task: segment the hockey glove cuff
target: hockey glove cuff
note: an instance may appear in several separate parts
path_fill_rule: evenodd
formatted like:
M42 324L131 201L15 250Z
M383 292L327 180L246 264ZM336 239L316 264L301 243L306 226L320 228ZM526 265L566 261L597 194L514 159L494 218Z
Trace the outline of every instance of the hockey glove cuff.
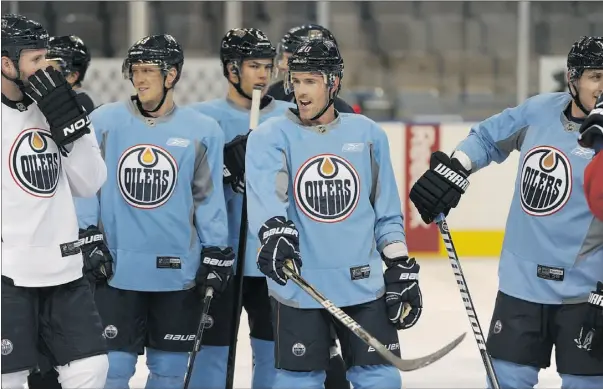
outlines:
M223 180L225 184L230 184L236 193L244 193L245 187L245 157L248 134L236 136L233 140L225 145L224 150L224 176Z
M29 85L24 88L24 92L29 96L37 103L38 107L47 120L52 134L53 139L59 148L64 149L64 146L71 143L90 132L90 120L86 112L77 100L76 94L60 72L49 66L44 70L40 69L28 78Z
M91 225L86 230L82 229L79 230L79 242L84 262L84 266L83 270L84 274L89 280L93 284L105 281L113 276L113 260L109 250L104 241L104 236L97 226Z
M258 267L260 271L280 285L285 285L288 281L283 269L286 261L290 259L295 272L299 275L302 262L299 250L299 233L292 221L286 221L284 217L273 217L264 223L260 229L259 234L261 245L257 258Z
M582 124L579 130L580 134L578 140L579 143L582 147L593 148L596 143L603 143L603 94L601 94L596 101L594 109L592 110Z
M218 247L213 246L203 247L201 255L201 263L196 275L196 282L199 293L204 297L207 289L210 287L214 290L215 297L226 291L229 282L234 272L234 263L235 255L233 249L229 247L222 250Z
M441 212L447 215L450 209L457 206L462 194L464 194L469 184L468 178L469 173L456 158L451 159L448 155L440 151L436 151L431 155L430 164L430 169L423 174L416 182L413 186L410 192L409 197L419 212L423 220L426 224L430 224Z
M588 310L579 335L580 347L586 349L593 357L603 361L603 282L598 282L596 290L590 293L588 301Z
M422 296L418 281L418 277L420 266L414 258L402 257L396 258L383 258L388 267L384 273L384 278L386 290L385 299L390 321L398 330L412 328L420 318L422 311Z

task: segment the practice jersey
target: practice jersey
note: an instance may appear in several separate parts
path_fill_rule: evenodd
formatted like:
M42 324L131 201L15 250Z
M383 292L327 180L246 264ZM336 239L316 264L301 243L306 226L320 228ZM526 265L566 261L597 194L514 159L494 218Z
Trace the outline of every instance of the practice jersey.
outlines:
M285 94L284 85L284 81L280 80L269 87L267 94L271 96L277 100L295 103L295 98L294 93ZM337 96L334 101L334 107L338 112L343 113L355 113L354 109L345 101Z
M90 210L95 210L95 205L98 201L95 194L94 196L85 198L79 197L75 197L74 200L76 205L76 209L79 227L85 229L90 225L96 225L98 218L97 212L90 213L84 213ZM90 113L96 108L96 104L91 96L90 92L82 88L77 88L75 89L77 101Z
M100 191L100 224L114 261L114 276L108 281L111 286L121 289L141 291L174 291L193 288L203 246L227 247L227 221L222 182L224 136L216 121L189 108L176 106L172 112L160 118L150 118L142 115L133 100L102 105L94 111L91 118L97 129L100 145L110 177ZM93 214L94 210L81 213Z
M507 109L473 127L468 136L457 148L468 156L472 165L472 174L493 162L502 163L514 149L520 151L520 162L515 184L515 190L507 221L499 268L499 288L503 293L531 302L549 304L569 303L583 300L603 274L603 223L594 218L588 207L583 188L584 171L593 156L593 150L580 147L577 142L579 125L566 119L565 111L571 102L571 97L568 93L560 92L539 95L531 98L519 106Z
M599 144L599 151L587 167L584 173L584 189L589 207L591 211L599 220L603 221L603 152L601 152L601 144Z
M302 276L338 306L351 306L378 299L384 292L383 265L380 254L384 247L394 242L406 243L399 195L391 163L387 135L377 124L363 115L341 114L331 124L312 127L303 126L290 110L286 115L268 120L249 136L246 155L246 183L250 232L257 236L261 225L274 216L282 216L294 222L299 232ZM285 305L301 308L321 308L319 304L292 282L282 287L269 279L270 294Z
M107 173L94 133L94 128L90 127L91 132L65 147L71 150L63 156L54 142L46 119L37 106L29 99L18 102L10 101L2 94L2 275L12 279L17 286L32 287L43 287L64 284L82 277L83 260L78 243L78 227L73 196L91 196L98 190L106 179Z
M226 97L205 102L192 104L192 108L217 120L224 133L226 144L239 135L243 135L249 132L250 111L236 105ZM237 251L239 241L243 195L234 192L230 185L225 185L224 190L228 214L229 234L229 245ZM256 234L247 233L246 242L244 272L244 276L265 277L257 268L256 258L259 247L259 241ZM286 109L294 105L266 97L262 100L259 123L273 117L283 115Z

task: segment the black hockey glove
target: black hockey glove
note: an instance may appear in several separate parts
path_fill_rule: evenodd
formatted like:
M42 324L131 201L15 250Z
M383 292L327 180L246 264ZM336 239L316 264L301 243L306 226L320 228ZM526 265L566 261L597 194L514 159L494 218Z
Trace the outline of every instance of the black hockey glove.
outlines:
M422 296L418 281L419 281L418 274L421 266L412 258L405 256L389 259L382 254L382 258L386 264L387 268L384 273L384 277L386 290L386 305L388 310L389 318L392 323L398 330L411 328L420 318L422 311Z
M44 70L40 69L28 78L29 85L25 87L24 92L32 98L37 104L40 110L47 120L49 124L53 139L58 146L62 148L66 145L71 143L90 132L90 121L88 114L78 102L76 94L60 72L49 66Z
M588 310L579 335L578 347L585 349L592 356L603 361L603 282L598 282L596 290L591 292L588 301Z
M238 135L230 142L225 145L224 150L224 175L223 180L225 184L230 184L236 193L244 193L245 189L245 157L248 134L243 135Z
M92 225L85 229L79 229L79 242L84 261L84 274L92 285L110 279L113 275L113 259L104 241L104 236L97 226Z
M207 288L210 287L214 290L215 297L219 295L227 289L228 283L234 273L234 265L235 254L232 248L228 247L222 250L219 247L211 246L203 248L201 255L201 263L196 275L196 280L197 288L201 295L204 296Z
M582 124L579 130L580 134L578 140L579 144L584 147L591 148L598 142L603 143L603 94L601 94L597 100L594 108Z
M259 234L261 245L257 258L258 267L261 272L279 284L284 286L287 282L287 278L283 270L286 261L290 259L295 272L299 274L302 263L299 251L299 234L294 223L290 221L286 221L284 217L273 217L264 223L260 229Z
M411 189L409 197L419 212L423 220L426 224L430 224L441 212L447 215L450 209L457 206L462 194L464 194L469 184L467 178L469 174L461 165L457 159L450 159L450 157L441 151L436 151L431 155L430 164L430 169L423 174L416 182Z

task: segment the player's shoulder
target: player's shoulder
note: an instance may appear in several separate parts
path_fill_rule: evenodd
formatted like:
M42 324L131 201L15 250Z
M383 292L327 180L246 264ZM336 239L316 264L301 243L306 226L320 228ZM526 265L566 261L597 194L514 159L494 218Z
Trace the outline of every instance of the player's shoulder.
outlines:
M274 104L275 110L275 112L284 113L287 109L292 108L296 108L296 105L290 102L285 101L281 100L278 100L273 97L273 101L272 104Z
M343 125L351 125L360 126L368 128L380 128L380 126L373 120L366 116L362 114L352 113L343 113L339 112L339 117Z
M260 124L255 130L250 133L249 139L254 138L267 138L274 139L279 138L282 130L291 124L291 120L284 115L280 116L275 116L268 118Z
M98 107L91 112L89 116L93 123L98 123L102 122L104 124L113 123L117 123L122 121L124 116L130 114L127 107L127 103L123 101L114 102L105 104Z
M536 108L541 114L543 109L551 109L557 111L563 110L572 99L571 95L567 92L553 92L549 93L544 93L533 96L527 99L523 104L527 108L531 109Z
M224 111L226 107L226 100L223 98L217 98L201 102L191 103L188 107L204 114L214 114L218 112Z
M186 123L188 128L190 128L202 138L207 136L216 137L222 137L222 132L219 124L216 119L208 115L189 106L182 107L179 107L177 113L179 121Z

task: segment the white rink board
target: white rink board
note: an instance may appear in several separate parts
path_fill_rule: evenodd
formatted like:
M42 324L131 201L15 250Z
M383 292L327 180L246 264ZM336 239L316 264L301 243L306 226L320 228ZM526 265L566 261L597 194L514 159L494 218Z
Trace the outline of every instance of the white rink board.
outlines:
M408 358L423 356L436 350L464 331L468 333L463 343L449 355L432 365L420 370L403 374L403 386L408 389L485 388L486 376L481 360L449 262L443 261L421 261L421 286L424 302L424 310L420 319L416 326L406 331L399 331L403 357ZM462 263L467 282L483 331L487 332L497 289L497 270L498 260L494 258L481 258ZM242 317L240 326L236 373L234 385L236 389L249 389L251 384L251 351L248 340L249 331L246 317ZM557 375L553 357L552 366L541 372L538 388L560 388L561 382ZM130 383L131 388L144 388L147 372L143 356L137 366L137 371Z

